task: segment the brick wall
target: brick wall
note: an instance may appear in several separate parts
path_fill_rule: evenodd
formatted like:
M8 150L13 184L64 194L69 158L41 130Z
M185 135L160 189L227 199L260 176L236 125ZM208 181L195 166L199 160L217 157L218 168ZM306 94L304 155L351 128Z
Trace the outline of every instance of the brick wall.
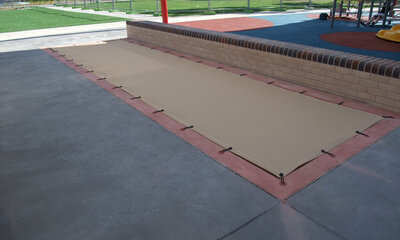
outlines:
M127 24L128 38L175 50L196 56L276 78L364 102L400 113L400 62L322 49L276 41L196 29L187 27L148 22L139 22L129 21Z

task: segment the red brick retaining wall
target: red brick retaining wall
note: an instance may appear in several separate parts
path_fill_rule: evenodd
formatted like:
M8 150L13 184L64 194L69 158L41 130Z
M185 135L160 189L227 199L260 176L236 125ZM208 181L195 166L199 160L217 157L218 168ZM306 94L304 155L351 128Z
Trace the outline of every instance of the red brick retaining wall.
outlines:
M179 51L195 56L212 60L218 62L291 82L364 102L400 113L400 62L359 55L283 42L198 29L182 26L170 25L152 22L140 21L127 21L128 38Z

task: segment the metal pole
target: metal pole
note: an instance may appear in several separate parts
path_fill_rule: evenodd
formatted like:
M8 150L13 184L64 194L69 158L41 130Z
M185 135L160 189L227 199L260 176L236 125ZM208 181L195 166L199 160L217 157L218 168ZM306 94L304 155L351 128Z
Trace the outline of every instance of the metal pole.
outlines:
M65 0L65 5L68 5L68 0Z
M379 0L379 2L378 13L381 9L381 4L382 0Z
M250 9L250 0L248 0L247 3L247 8Z
M86 9L87 5L86 0L84 0L84 6Z
M332 13L331 18L331 28L332 28L334 27L334 23L336 11L337 0L334 0L333 5Z
M112 10L115 10L115 0L112 0Z
M342 15L343 5L343 0L342 0L340 4L340 11L339 16L341 19Z
M389 11L390 7L390 0L386 0L385 13L384 12L383 24L381 25L385 26L386 22L387 15Z
M132 13L133 9L133 0L130 0L130 10ZM157 2L158 2L158 1L157 0Z
M348 1L347 12L346 16L349 16L350 2L350 0Z
M369 19L371 19L373 11L374 4L374 0L371 0L371 5L369 15Z
M211 0L208 0L208 11L212 10L211 9Z
M283 0L280 0L280 7L282 10L282 4Z
M168 24L168 15L167 0L161 0L161 7L162 15L163 23Z
M363 0L359 2L358 12L357 17L357 29L358 27L359 29L360 23L362 12L363 5L364 1Z
M312 7L312 0L309 0L309 9L313 8Z
M99 1L101 0L97 0L96 4L97 2L97 9L100 9Z

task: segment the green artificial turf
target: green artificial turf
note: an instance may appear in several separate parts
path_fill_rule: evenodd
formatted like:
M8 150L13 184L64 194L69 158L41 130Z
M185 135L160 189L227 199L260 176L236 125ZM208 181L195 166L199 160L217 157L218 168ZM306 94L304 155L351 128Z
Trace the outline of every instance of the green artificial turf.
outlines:
M91 14L77 13L50 9L39 7L34 7L29 9L11 10L4 10L0 11L0 33L27 30L48 28L80 25L102 23L124 21L128 19Z
M310 4L308 0L285 0L282 5L282 9L280 7L280 0L250 0L250 8L254 8L275 10L299 9L303 9ZM178 11L189 12L202 12L208 9L208 0L168 0L168 10L171 12ZM211 0L211 9L217 12L244 12L240 10L234 8L248 8L248 0ZM146 13L152 13L157 10L156 4L156 0L133 0L132 9L134 11ZM332 0L313 0L311 5L315 8L328 8L332 7ZM115 9L123 11L130 11L130 4L128 0L120 1L116 0L115 5ZM111 0L108 2L102 1L98 4L100 9L113 9L112 2ZM97 8L97 3L94 1L87 1L86 7ZM81 0L76 6L85 7ZM158 8L162 8L160 4Z

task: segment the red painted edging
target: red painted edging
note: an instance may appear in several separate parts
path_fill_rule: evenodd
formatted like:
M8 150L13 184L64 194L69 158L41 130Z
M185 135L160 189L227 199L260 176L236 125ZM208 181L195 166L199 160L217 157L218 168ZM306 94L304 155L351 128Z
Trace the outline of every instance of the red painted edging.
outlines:
M344 102L343 105L352 108L380 115L388 115L393 116L397 119L385 119L363 132L370 136L368 137L357 135L329 151L336 156L322 155L297 169L285 177L286 185L279 185L280 180L271 174L240 157L230 152L220 153L223 147L194 131L190 129L182 130L185 126L169 117L163 113L153 113L157 110L139 99L132 99L133 96L123 90L104 80L100 80L99 76L78 65L55 52L50 49L44 49L44 51L66 65L122 100L162 126L183 139L201 151L272 195L280 199L285 199L289 197L294 193L303 188L323 175L330 170L338 166L348 159L372 144L400 125L399 114L326 93L312 89L306 88L268 77L222 64L202 59L171 50L137 42L130 40L126 41L168 53L177 56L196 62L244 76L295 92L302 92L306 95L325 101L335 103Z

